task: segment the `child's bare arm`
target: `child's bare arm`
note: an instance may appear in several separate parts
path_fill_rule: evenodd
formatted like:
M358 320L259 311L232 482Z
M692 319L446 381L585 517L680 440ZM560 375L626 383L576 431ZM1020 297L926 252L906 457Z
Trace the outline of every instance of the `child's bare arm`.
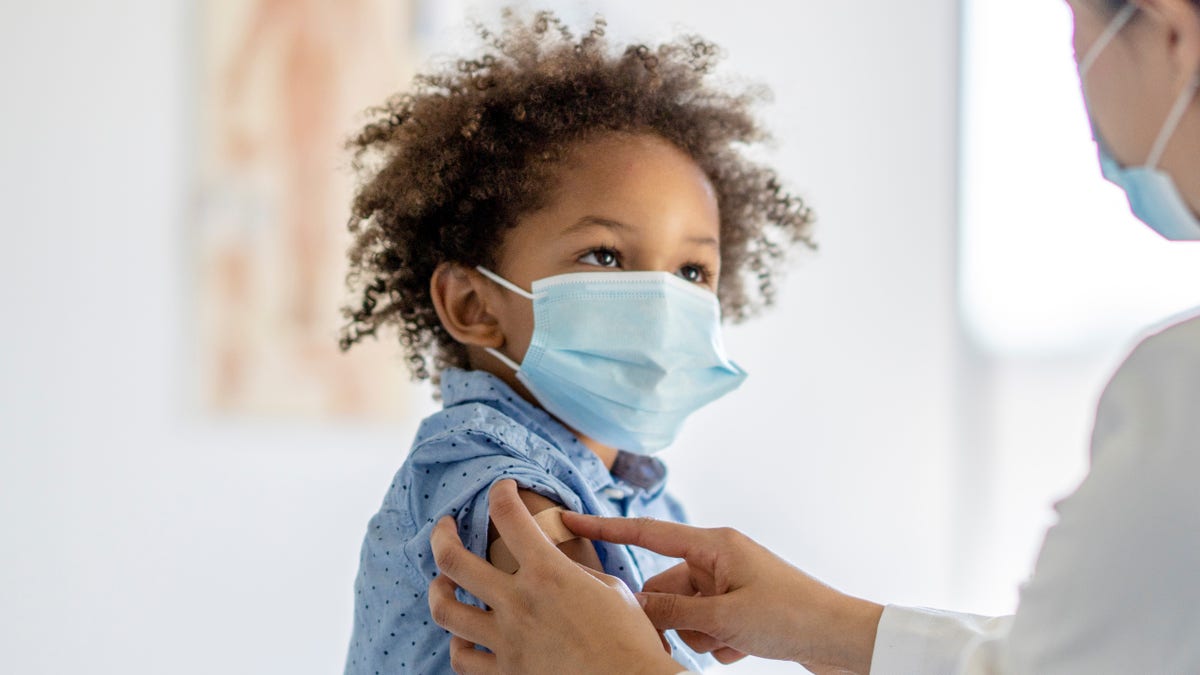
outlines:
M558 544L559 550L576 562L598 571L603 572L599 558L591 541L583 538L575 538ZM515 563L507 553L506 547L497 547L496 543L501 541L494 525L489 525L489 561L504 571L511 572L516 570ZM560 506L557 502L532 491L520 490L519 495L523 503L532 515ZM504 549L499 553L497 549Z

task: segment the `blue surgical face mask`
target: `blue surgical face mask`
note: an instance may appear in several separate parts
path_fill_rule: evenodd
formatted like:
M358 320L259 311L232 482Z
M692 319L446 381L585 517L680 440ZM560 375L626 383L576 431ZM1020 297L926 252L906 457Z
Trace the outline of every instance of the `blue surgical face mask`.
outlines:
M518 379L547 411L571 428L606 445L637 454L649 454L668 446L676 437L685 419L693 412L738 387L747 375L726 357L721 334L719 304L714 294L666 272L610 272L565 274L534 281L531 294L483 267L477 269L499 285L533 301L534 329L529 348L519 365L496 349L487 351L516 371Z
M1182 196L1171 176L1157 167L1170 140L1195 96L1200 79L1195 79L1182 91L1163 125L1144 165L1135 167L1123 167L1112 155L1093 121L1092 127L1099 153L1099 158L1103 176L1125 192L1132 212L1138 219L1169 240L1200 240L1200 221ZM1079 63L1082 84L1099 56L1137 11L1137 5L1128 4L1114 18Z

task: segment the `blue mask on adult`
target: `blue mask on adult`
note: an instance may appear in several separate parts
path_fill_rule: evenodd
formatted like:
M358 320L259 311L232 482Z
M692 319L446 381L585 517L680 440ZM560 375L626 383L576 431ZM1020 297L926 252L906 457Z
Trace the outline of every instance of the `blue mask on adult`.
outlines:
M547 411L571 428L606 445L637 454L650 454L672 444L689 414L740 386L747 374L726 358L721 336L719 303L714 294L665 272L609 272L564 274L535 281L530 293L481 266L479 272L505 288L533 301L534 329L529 347L520 365L494 348L487 351L516 371L518 379Z
M1195 96L1200 80L1195 79L1181 92L1162 127L1144 165L1124 168L1112 155L1092 120L1092 130L1098 147L1100 164L1103 176L1125 192L1132 212L1138 219L1169 240L1200 240L1200 221L1182 196L1170 175L1158 168L1166 147ZM1129 3L1114 18L1080 61L1081 84L1087 76L1098 57L1137 12L1137 6Z

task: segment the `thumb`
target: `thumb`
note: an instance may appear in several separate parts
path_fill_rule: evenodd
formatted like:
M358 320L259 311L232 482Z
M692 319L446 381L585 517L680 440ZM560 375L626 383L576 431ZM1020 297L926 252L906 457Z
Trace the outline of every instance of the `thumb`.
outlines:
M636 596L644 611L655 627L660 630L684 629L703 633L714 636L720 632L720 623L718 619L721 601L720 597L689 596L666 593L637 593Z

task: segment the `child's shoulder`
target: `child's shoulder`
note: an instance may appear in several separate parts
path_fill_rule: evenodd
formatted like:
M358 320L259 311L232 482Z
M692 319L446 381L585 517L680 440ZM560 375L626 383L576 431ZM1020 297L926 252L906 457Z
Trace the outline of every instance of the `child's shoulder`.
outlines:
M483 494L497 479L512 477L522 486L564 503L579 503L579 494L588 492L588 477L603 470L603 465L562 426L520 397L500 380L488 373L450 369L443 374L442 391L444 409L423 420L411 450L390 487L387 506L406 512L420 524L463 508Z
M449 369L442 374L441 389L443 409L424 419L417 432L409 458L410 462L423 463L431 459L438 463L469 460L483 456L511 456L545 463L547 456L563 454L565 436L552 427L560 426L547 415L522 399L500 379L486 372Z

